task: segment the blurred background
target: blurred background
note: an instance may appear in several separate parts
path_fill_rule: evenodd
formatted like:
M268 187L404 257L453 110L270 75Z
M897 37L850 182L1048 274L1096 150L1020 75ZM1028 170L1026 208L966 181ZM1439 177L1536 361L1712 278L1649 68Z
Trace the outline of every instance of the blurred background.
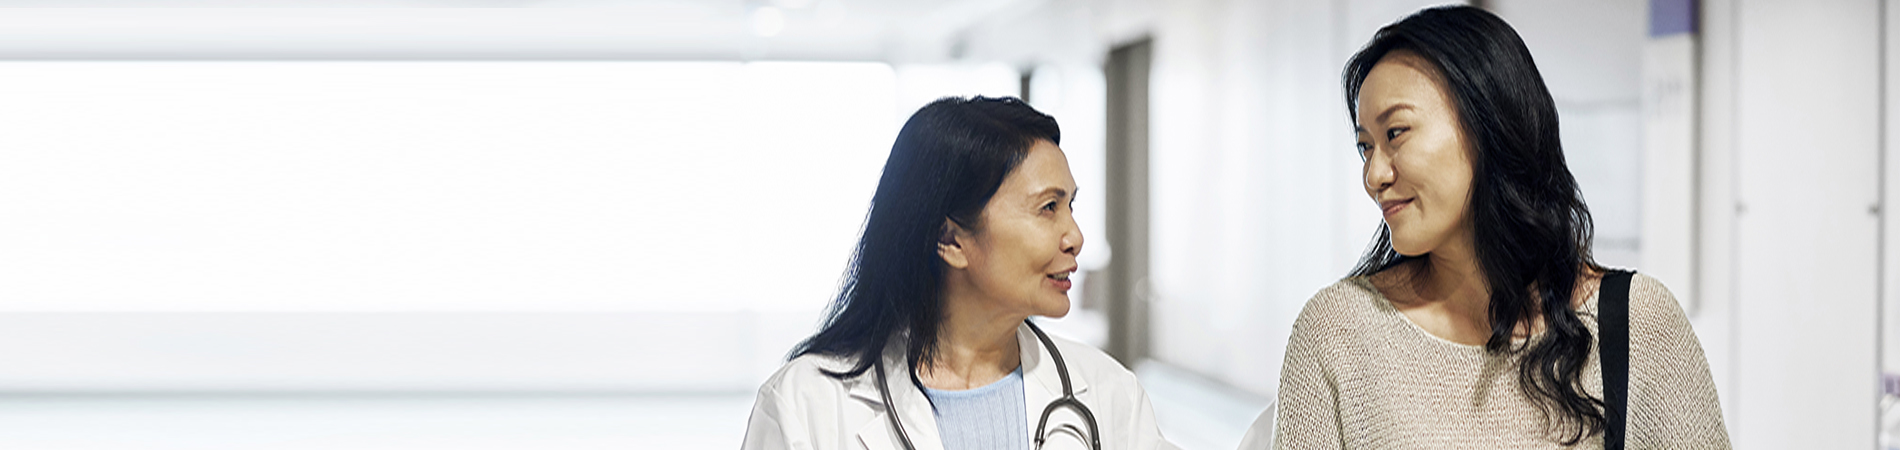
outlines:
M1273 400L1290 323L1312 293L1346 275L1381 217L1363 194L1338 78L1345 59L1383 25L1435 2L1392 0L0 0L0 449L456 448L460 449L733 448L739 445L756 388L815 327L836 287L893 136L910 112L941 95L1018 95L1059 120L1081 194L1077 217L1089 237L1074 312L1047 327L1106 349L1141 375L1166 435L1186 449L1230 449ZM1559 107L1567 157L1595 216L1598 261L1658 277L1681 299L1703 343L1736 448L1894 448L1899 438L1900 346L1900 221L1885 221L1886 200L1900 193L1900 158L1890 157L1900 2L1876 0L1499 0L1475 2L1510 21L1530 47Z

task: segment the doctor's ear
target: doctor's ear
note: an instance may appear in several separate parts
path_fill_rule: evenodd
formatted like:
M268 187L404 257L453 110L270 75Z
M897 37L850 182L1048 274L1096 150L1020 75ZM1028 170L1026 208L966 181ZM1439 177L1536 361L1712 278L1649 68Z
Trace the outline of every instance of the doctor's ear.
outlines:
M961 269L969 267L969 259L963 241L970 235L966 230L952 219L945 218L937 244L939 255L950 268Z

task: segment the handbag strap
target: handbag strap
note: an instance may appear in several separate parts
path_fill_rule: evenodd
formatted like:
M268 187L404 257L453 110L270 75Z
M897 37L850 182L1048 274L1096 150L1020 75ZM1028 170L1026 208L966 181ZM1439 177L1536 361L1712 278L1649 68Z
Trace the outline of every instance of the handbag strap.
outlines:
M1599 355L1603 380L1605 432L1604 450L1624 450L1626 428L1629 356L1629 330L1628 297L1633 271L1611 270L1602 279L1599 292Z

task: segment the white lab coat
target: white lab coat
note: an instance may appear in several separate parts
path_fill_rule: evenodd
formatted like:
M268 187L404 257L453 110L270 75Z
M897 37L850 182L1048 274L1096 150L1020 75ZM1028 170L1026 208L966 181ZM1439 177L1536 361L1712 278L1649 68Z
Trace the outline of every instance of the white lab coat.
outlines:
M876 385L875 368L843 381L823 374L821 368L839 372L851 368L850 361L837 357L804 355L790 361L760 387L742 448L749 450L785 449L814 450L844 449L903 450L903 446L886 416L889 412ZM1162 438L1147 397L1133 374L1108 355L1084 344L1051 336L1064 357L1076 398L1087 406L1098 422L1103 450L1140 450L1177 448ZM883 357L890 393L906 432L918 450L943 450L942 440L927 398L912 382L906 371L905 342L900 336L887 345ZM1062 384L1055 363L1027 325L1017 327L1024 377L1027 429L1033 434L1047 404L1061 396ZM1088 449L1083 437L1063 430L1088 428L1072 408L1061 408L1050 419L1046 449Z

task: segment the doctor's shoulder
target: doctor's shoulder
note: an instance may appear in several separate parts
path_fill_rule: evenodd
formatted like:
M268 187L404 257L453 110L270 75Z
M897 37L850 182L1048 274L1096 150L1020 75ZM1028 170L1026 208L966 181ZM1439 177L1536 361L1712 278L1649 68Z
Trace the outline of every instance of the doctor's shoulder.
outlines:
M1077 392L1076 396L1095 414L1104 434L1104 443L1115 448L1149 450L1179 450L1163 437L1155 420L1152 405L1136 374L1112 356L1088 344L1054 335L1049 336L1061 353L1072 376L1088 386L1086 391Z
M743 449L831 448L845 438L835 422L841 411L852 408L849 390L851 380L842 380L827 373L847 372L854 365L846 358L831 355L807 354L791 359L764 382L759 389L749 418Z
M813 399L835 399L842 402L849 392L848 379L841 379L830 374L846 372L853 368L855 362L843 356L809 353L792 358L763 383L759 390L760 401L764 401L767 395L794 396L800 401L809 401Z
M1142 392L1134 373L1121 362L1105 352L1093 346L1050 333L1050 340L1055 343L1073 376L1088 380L1091 385L1103 386L1107 389L1115 389L1118 396L1130 396Z

